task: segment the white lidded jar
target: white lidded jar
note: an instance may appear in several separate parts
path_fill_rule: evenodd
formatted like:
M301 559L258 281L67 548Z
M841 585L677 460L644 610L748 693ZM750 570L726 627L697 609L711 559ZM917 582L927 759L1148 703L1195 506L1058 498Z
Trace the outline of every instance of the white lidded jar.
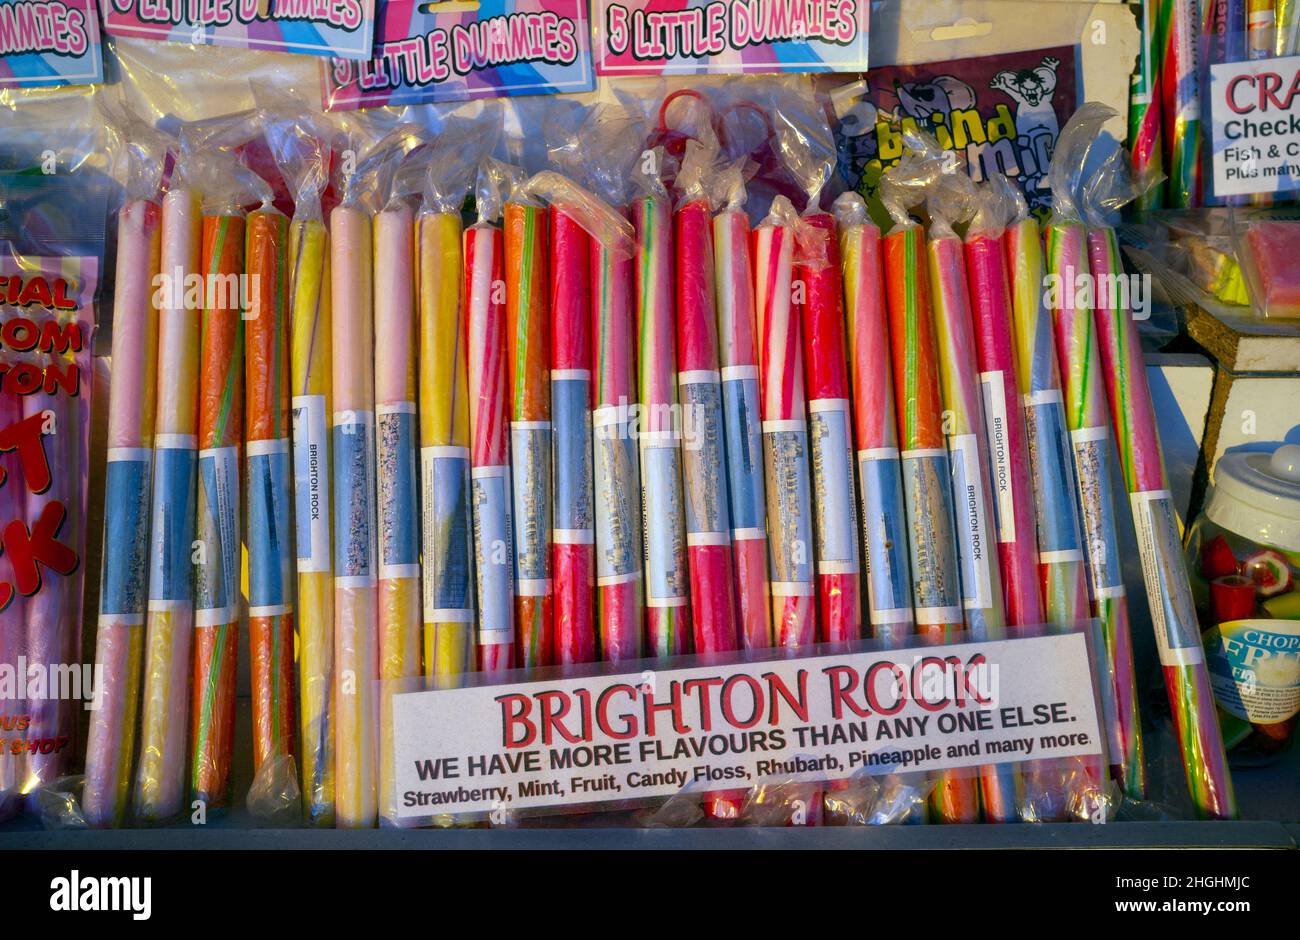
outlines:
M1210 671L1226 744L1241 756L1275 754L1287 745L1300 705L1300 445L1284 445L1272 453L1229 453L1220 458L1214 470L1214 484L1188 536L1188 565L1197 597Z

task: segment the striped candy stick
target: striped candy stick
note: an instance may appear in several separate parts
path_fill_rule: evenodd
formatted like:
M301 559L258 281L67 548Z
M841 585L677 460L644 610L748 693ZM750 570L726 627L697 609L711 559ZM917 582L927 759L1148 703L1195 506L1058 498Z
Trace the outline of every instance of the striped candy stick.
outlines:
M868 577L868 608L872 635L890 646L899 645L915 630L907 542L906 510L902 486L892 378L889 373L890 351L884 288L885 282L879 229L866 218L864 206L861 218L843 226L840 241L847 320L849 357L854 391L855 442L859 468L863 530Z
M331 422L334 496L335 722L335 771L336 825L341 828L373 828L377 818L378 705L374 687L379 675L377 640L377 565L373 355L372 230L370 213L359 207L341 204L332 211L330 219L331 332L333 412Z
M1014 636L1043 623L1044 613L1038 567L1038 546L1034 515L1033 490L1021 390L1012 335L1012 301L1003 238L974 234L965 241L965 256L974 321L975 344L983 396L985 423L984 432L995 492L992 502L1006 621Z
M424 651L425 675L440 685L449 685L476 668L470 557L470 418L467 379L467 337L461 303L463 231L459 215L447 212L425 212L419 216L417 286L419 309L420 430L423 515Z
M464 238L466 316L468 334L471 459L474 564L478 617L478 669L496 675L514 666L513 541L508 429L506 303L502 229L482 222L466 230Z
M1158 0L1143 0L1138 13L1141 38L1138 66L1132 78L1129 112L1129 143L1132 151L1134 172L1140 177L1155 177L1163 174L1164 156L1162 105L1159 52ZM1144 210L1160 208L1163 204L1164 184L1163 179L1159 184L1149 187L1139 200L1139 207Z
M1145 797L1145 775L1127 602L1118 549L1118 498L1112 476L1113 453L1107 400L1091 306L1078 305L1075 287L1079 275L1089 275L1087 231L1081 222L1056 222L1046 228L1046 243L1049 275L1056 277L1058 303L1053 308L1058 363L1062 367L1067 424L1070 431L1084 530L1086 557L1092 592L1092 615L1100 621L1106 670L1099 679L1111 766L1126 794L1135 800Z
M294 218L289 229L291 312L290 342L297 580L297 603L299 638L299 728L304 819L311 825L327 827L335 822L334 659L334 610L331 440L327 432L333 412L332 379L332 314L328 232L320 220Z
M681 429L676 381L671 213L666 197L647 195L633 202L633 217L636 233L636 293L639 430L643 516L655 523L645 527L646 622L649 651L659 658L687 653L692 634L681 459Z
M736 650L738 641L735 584L718 346L718 325L715 303L711 208L706 200L692 200L674 213L678 369L677 378L685 426L693 428L682 454L694 651L702 655Z
M168 275L166 297L160 306L157 402L150 555L149 600L146 627L144 686L134 804L136 817L149 821L170 819L181 811L184 788L191 643L194 616L191 554L195 531L195 506L200 323L195 311L186 309L177 275L199 272L201 238L199 201L195 191L177 187L163 199L161 271Z
M729 504L737 590L738 640L741 649L762 649L772 645L772 610L769 592L766 523L766 501L755 326L754 285L750 246L750 225L745 211L729 208L714 216L713 233L722 401L724 412Z
M957 544L962 566L963 603L967 630L974 640L996 640L1006 638L1005 619L999 558L987 548L993 537L992 496L989 453L983 434L985 427L963 243L954 236L931 238L927 247L941 385L952 474L953 501L957 511ZM1001 764L980 767L980 789L987 818L1001 822L1017 821L1022 797L1020 777L1013 764ZM976 821L978 809L967 804L940 808L946 821ZM944 811L956 809L956 816Z
M897 418L901 449L901 468L907 523L913 605L918 632L925 642L942 643L963 629L959 557L955 537L949 458L944 438L937 351L932 318L922 232L918 225L897 226L884 240L884 263ZM931 810L943 821L968 820L977 817L979 794L972 778L955 774L940 774L930 801Z
M244 312L240 288L231 282L245 273L244 243L246 227L243 215L215 215L202 218L201 268L209 291L203 308L200 342L199 433L197 536L203 550L196 566L193 698L191 717L191 797L214 808L224 806L228 798L233 747L239 624L241 617L240 577L242 560L241 468L244 398Z
M1173 208L1194 208L1202 205L1200 108L1198 69L1198 34L1201 28L1198 11L1202 3L1210 7L1212 0L1159 0L1155 47L1160 50L1161 64L1159 83L1162 100L1162 119L1165 136L1165 165L1168 169L1167 204Z
M599 656L602 661L617 662L639 659L644 655L644 625L640 471L632 425L636 395L636 353L634 328L634 263L593 239L591 243L592 327L594 353L593 468L593 497L595 530Z
M1033 473L1034 506L1046 624L1051 627L1081 623L1090 616L1082 531L1074 464L1070 447L1051 314L1044 302L1044 267L1042 237L1037 221L1028 217L1009 225L1005 237L1011 288L1016 361L1024 403L1029 460ZM1025 773L1026 801L1021 814L1028 821L1062 820L1067 815L1065 774L1057 763L1030 763Z
M553 605L551 575L551 438L548 340L550 328L547 226L547 209L511 202L504 208L505 274L507 306L507 357L513 502L515 619L518 666L529 668L550 665L553 657Z
M245 434L248 488L249 629L253 696L254 769L259 772L272 759L295 755L297 726L294 681L294 596L290 426L288 307L288 219L276 210L259 210L248 216L246 253L251 295L248 314L245 364L247 407Z
M795 267L794 278L803 283L798 314L802 329L813 482L820 639L825 642L841 642L858 639L861 634L861 608L852 447L852 426L842 278L832 216L820 212L803 218L807 243L800 252L807 258Z
M751 246L752 235L748 217L743 210L732 208L719 212L714 218L715 276L719 324L719 351L726 430L726 448L734 559L737 573L739 632L741 649L760 649L773 645L772 604L768 578L767 509L761 411L754 273Z
M378 587L379 671L381 680L397 680L420 676L422 630L420 550L420 509L417 472L417 359L415 307L414 213L406 203L396 203L377 213L374 219L375 349L375 376L379 582ZM380 734L380 817L388 823L396 823L392 735ZM381 728L391 727L392 694L384 690L380 700Z
M576 221L563 211L552 206L549 216L551 333L550 338L551 411L553 427L553 516L552 573L554 588L554 660L561 665L590 662L596 657L594 505L593 501L591 268L592 240Z
M1089 616L1085 565L1074 466L1068 439L1061 379L1055 350L1053 324L1043 296L1044 265L1040 227L1034 219L1027 218L1011 224L1006 233L1006 248L1012 289L1013 329L1017 368L1024 401L1029 460L1033 468L1034 502L1046 622L1065 625L1080 622Z
M983 405L975 357L975 344L962 241L952 236L930 238L927 250L939 374L952 475L953 502L958 520L957 533L966 628L974 637L996 639L1006 636L1000 568L997 555L983 550L992 540L992 489L988 474L989 460L983 433L984 425Z
M1231 818L1236 813L1235 798L1201 646L1190 588L1183 561L1179 528L1166 476L1137 329L1131 312L1123 307L1119 297L1109 298L1095 310L1101 360L1125 483L1130 496L1156 636L1188 784L1198 815L1210 818ZM1088 232L1090 265L1094 278L1114 276L1123 270L1113 229L1097 228Z
M776 646L798 649L816 642L811 486L801 336L792 297L794 231L771 218L753 231L754 291L759 339L760 399L766 473L767 516L772 535L769 544L771 593Z
M104 501L104 545L96 660L102 677L97 706L90 716L83 809L91 827L120 826L126 813L140 699L143 640L146 607L151 483L157 395L158 318L153 283L161 262L161 205L150 200L131 200L119 212L112 358L117 373L110 389ZM0 614L0 623L22 623L21 605L14 603ZM9 493L20 493L12 464L6 467ZM0 781L0 793L16 784L16 774L12 782ZM15 418L6 410L0 424L7 426ZM2 405L9 409L17 403L6 395ZM0 755L0 766L17 763ZM16 518L18 511L6 511L3 518ZM6 652L0 661L17 661Z
M923 260L923 234L919 227L898 227L884 239L884 266L897 424L899 436L913 602L918 632L930 641L944 642L963 629L959 564L954 533L949 461L942 428L942 412L933 321L930 314L929 287Z

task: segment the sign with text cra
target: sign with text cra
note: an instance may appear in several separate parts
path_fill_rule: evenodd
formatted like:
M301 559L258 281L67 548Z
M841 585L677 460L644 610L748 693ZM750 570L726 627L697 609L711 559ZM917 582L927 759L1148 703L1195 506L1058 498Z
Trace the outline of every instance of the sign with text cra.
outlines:
M766 783L834 781L863 773L926 772L1022 761L1093 756L1104 752L1085 634L1073 634L892 650L834 652L721 664L647 667L611 673L445 690L391 691L395 815L405 825L448 814L490 815L498 812L621 809L674 795L685 788L744 790Z
M1300 55L1282 58L1210 65L1210 103L1213 194L1217 197L1286 192L1300 189Z

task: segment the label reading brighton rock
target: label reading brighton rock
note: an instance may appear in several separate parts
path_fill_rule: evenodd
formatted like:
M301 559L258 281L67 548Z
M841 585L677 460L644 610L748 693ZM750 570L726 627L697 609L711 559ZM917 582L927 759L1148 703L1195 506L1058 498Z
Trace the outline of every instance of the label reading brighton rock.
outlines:
M326 432L325 398L321 395L294 396L292 403L295 512L297 555L297 569L301 573L330 571L330 487L329 442Z
M1017 542L1014 494L1011 481L1010 449L1005 376L1000 370L981 373L986 431L992 474L993 505L998 540L1003 543Z
M834 781L859 773L920 772L1102 753L1101 738L1085 639L1080 633L1015 640L806 657L693 668L641 671L437 691L394 692L392 711L395 773L393 802L401 819L414 821L448 813L490 814L503 811L621 805L671 796L690 786L748 789L768 780Z
M993 600L990 571L993 547L984 496L984 489L978 442L974 434L952 436L949 440L955 520L962 570L963 602L968 609L984 610L992 606Z

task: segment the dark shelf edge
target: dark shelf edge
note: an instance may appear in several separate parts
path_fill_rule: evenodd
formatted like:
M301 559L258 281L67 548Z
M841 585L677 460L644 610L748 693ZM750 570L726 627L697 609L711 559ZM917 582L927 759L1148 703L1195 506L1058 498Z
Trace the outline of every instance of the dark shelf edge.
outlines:
M797 829L630 829L367 830L363 831L241 829L233 828L91 831L85 830L0 832L0 850L102 851L107 850L400 850L549 849L555 850L812 849L1045 849L1064 848L1093 849L1190 848L1295 850L1300 840L1300 825L1261 821L1120 823L1103 826L1064 824L993 826L832 827Z

